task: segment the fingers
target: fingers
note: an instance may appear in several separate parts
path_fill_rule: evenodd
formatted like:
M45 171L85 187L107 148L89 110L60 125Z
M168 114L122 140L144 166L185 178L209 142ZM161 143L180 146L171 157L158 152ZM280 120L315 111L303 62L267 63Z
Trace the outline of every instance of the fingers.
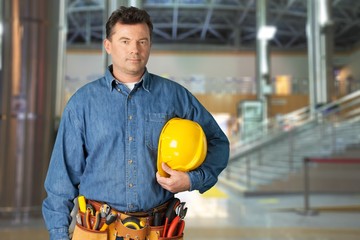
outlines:
M165 189L173 193L176 193L189 190L190 188L190 179L189 175L185 172L177 171L172 169L165 164L163 164L163 170L171 176L167 177L163 177L158 173L156 173L156 178L158 183Z
M171 176L173 172L174 174L175 170L171 169L166 163L162 162L162 168L165 172Z

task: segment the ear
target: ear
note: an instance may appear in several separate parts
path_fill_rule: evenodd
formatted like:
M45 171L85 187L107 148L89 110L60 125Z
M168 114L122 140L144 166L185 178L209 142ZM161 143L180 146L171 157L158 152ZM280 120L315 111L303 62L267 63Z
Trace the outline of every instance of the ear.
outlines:
M110 39L109 41L106 37L104 41L103 42L103 44L105 49L108 54L111 54L111 44Z

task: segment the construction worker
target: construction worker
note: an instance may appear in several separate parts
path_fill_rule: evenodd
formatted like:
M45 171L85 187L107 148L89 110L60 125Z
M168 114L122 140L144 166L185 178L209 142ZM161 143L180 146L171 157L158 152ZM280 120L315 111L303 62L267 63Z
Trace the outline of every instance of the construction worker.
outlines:
M112 13L106 24L106 38L103 46L112 59L112 64L107 68L104 76L80 88L69 100L63 112L50 162L45 184L47 196L43 203L43 215L52 240L69 239L70 213L74 206L74 199L80 195L97 202L105 203L120 213L137 216L140 211L153 216L152 210L169 202L177 192L198 190L201 194L217 183L217 177L227 164L229 156L229 141L212 116L189 91L177 83L148 72L146 65L150 54L153 25L147 12L134 7L121 7ZM198 168L187 172L175 170L163 163L162 168L169 176L162 176L157 173L157 151L160 132L165 124L172 118L188 119L197 123L203 128L207 142L207 151L205 160Z

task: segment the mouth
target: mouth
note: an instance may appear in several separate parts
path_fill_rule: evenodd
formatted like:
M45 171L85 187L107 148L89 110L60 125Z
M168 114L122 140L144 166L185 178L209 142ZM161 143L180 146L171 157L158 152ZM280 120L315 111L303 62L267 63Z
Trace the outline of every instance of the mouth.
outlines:
M141 59L128 59L128 61L133 62L141 62Z

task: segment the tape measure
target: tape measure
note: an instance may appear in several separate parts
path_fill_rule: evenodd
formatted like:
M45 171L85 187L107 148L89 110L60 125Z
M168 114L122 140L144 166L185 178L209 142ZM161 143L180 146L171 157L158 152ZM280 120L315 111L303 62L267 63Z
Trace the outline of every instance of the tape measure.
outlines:
M138 230L144 227L145 227L145 223L144 222L139 220L138 218L134 217L128 217L126 218L125 218L122 222L124 226L131 229Z

